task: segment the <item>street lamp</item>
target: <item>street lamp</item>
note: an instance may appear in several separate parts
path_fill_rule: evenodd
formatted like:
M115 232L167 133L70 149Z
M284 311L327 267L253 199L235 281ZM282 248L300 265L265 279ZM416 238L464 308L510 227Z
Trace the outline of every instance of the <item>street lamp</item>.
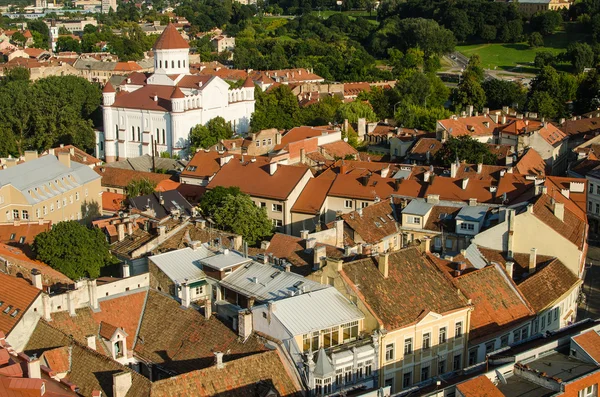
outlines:
M340 13L341 11L341 7L343 3L343 1L341 0L339 0L335 3L338 5L339 9Z
M403 101L400 101L394 104L394 108L392 109L394 109L393 114L394 120L395 118L396 110L396 106L402 102Z

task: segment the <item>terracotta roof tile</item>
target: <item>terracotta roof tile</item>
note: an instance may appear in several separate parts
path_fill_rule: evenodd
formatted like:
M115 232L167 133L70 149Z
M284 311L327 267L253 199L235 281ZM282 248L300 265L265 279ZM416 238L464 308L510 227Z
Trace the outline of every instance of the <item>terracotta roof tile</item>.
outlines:
M501 269L495 266L489 266L479 270L470 272L454 279L457 286L472 301L474 308L471 318L470 339L487 338L514 326L534 314L520 295L516 288Z
M540 312L556 302L560 298L565 294L581 283L581 282L559 259L555 259L547 265L537 269L535 273L527 277L524 281L519 284L518 288L531 305L536 312Z
M409 248L389 254L389 276L386 280L379 271L377 265L377 258L369 258L344 264L342 273L346 275L349 282L360 286L359 291L363 299L388 330L398 329L417 322L422 315L430 311L442 314L467 307L467 301L460 297L457 290L438 268L415 248ZM430 291L436 291L435 295ZM402 305L397 304L404 301Z
M484 375L479 376L459 384L456 387L462 396L467 397L504 397L504 395L491 381L488 377Z
M53 372L60 373L68 372L70 369L70 357L69 348L65 346L45 351L42 356L45 361L47 365Z
M367 243L374 244L379 242L386 237L398 233L399 231L396 221L399 209L388 199L364 208L360 211L355 211L342 215L342 218L355 235L353 240L357 242L358 236Z
M21 244L20 240L24 237L24 241L23 244L32 244L35 237L40 233L50 230L51 223L47 222L40 224L37 222L22 222L17 225L13 224L4 224L0 225L0 242L7 244L13 244L17 243Z
M114 69L115 72L130 72L139 71L143 69L139 64L134 61L128 61L126 62L117 62Z
M587 226L586 222L578 217L578 216L565 206L564 213L564 217L562 221L554 215L551 196L544 194L539 196L533 207L533 213L536 217L565 238L574 244L580 249L582 249L584 243Z
M152 50L186 49L188 49L189 45L185 39L181 35L177 30L174 24L169 23L155 43Z
M30 306L37 299L41 292L40 290L34 287L27 281L23 279L10 276L0 272L0 301L4 303L0 307L0 332L9 335L13 328L21 319Z
M291 129L281 137L281 144L275 146L273 150L280 150L284 148L292 142L296 142L311 138L314 138L320 136L324 133L331 133L336 132L333 128L329 127L315 127L303 126L299 127L295 127Z
M325 201L330 188L333 182L333 178L326 177L311 178L299 196L291 210L293 212L309 214L318 214L320 211Z
M135 337L143 311L147 294L145 291L126 295L120 297L99 301L100 311L92 314L96 323L107 323L115 327L122 328L128 335L126 339L129 349L133 348L135 341ZM113 329L109 338L115 333ZM105 331L110 331L110 328Z
M537 151L530 147L523 156L517 162L514 167L516 172L520 174L527 175L544 176L546 172L546 163L542 158Z
M64 146L51 149L56 156L60 153L70 153L71 160L75 162L90 166L91 165L98 165L103 162L99 159L72 145L64 145Z
M44 285L53 285L57 283L72 284L73 281L58 271L52 268L48 265L42 262L29 258L25 252L17 247L3 244L0 244L0 257L1 257L8 261L9 265L6 266L6 272L14 276L21 275L24 279L31 280L31 271L36 268L42 275L42 281Z
M529 264L530 254L526 253L513 253L513 256L509 259L506 253L498 250L495 250L480 246L477 246L478 250L487 261L489 263L495 262L499 264L504 268L506 268L506 262L513 262L513 279L518 285L524 280L523 275L529 272ZM536 266L539 268L549 263L554 259L553 257L537 254L536 257Z
M158 183L164 180L172 179L172 176L168 174L162 174L124 169L111 167L95 167L94 171L99 174L102 178L101 182L102 186L122 188L126 188L131 181L145 179Z
M559 127L561 131L570 136L581 135L600 131L600 117L582 117L581 119L573 120L571 119L567 120Z
M294 166L277 164L277 169L273 175L270 175L270 165L258 161L252 162L247 160L243 163L234 159L225 164L210 182L207 188L211 189L217 186L221 186L226 187L235 186L239 187L242 192L254 197L261 197L282 200L286 200L301 180L310 170L305 166Z
M321 149L324 154L328 155L332 158L337 159L343 159L348 156L356 156L358 152L357 150L345 141L339 141L330 143L321 146Z
M187 395L202 396L220 396L224 397L265 395L272 387L278 396L303 396L300 386L296 385L277 351L269 351L240 358L234 361L228 362L220 369L215 366L210 367L167 379L161 380L153 384L152 391L152 397L171 397Z
M410 150L408 154L408 159L416 161L427 161L427 153L429 152L430 159L432 160L435 155L442 147L442 143L434 138L420 138L416 143Z
M124 194L115 193L111 192L102 192L102 208L104 211L117 212L122 208L123 208L123 204L122 204L126 197Z
M592 358L598 363L600 363L600 336L595 330L591 330L573 338L574 341Z
M493 136L495 128L498 126L489 115L480 115L482 116L462 117L453 118L437 121L446 131L452 130L450 136L457 137L465 135L476 136Z
M218 351L224 352L229 351L224 358L225 363L233 359L263 351L267 349L253 337L243 343L238 340L238 335L214 316L206 320L199 312L192 308L182 309L178 301L152 289L149 293L135 347L135 353L141 357L160 365L164 369L173 371L180 374L213 365L215 358L213 352Z

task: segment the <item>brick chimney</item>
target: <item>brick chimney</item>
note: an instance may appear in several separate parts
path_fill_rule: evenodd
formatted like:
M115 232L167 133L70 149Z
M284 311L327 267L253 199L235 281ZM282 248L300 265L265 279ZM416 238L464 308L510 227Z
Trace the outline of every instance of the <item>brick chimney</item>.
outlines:
M122 372L113 375L113 397L125 397L127 394L132 384L132 378L130 372Z
M388 278L389 274L389 254L387 253L380 253L378 257L378 268L384 278Z
M529 262L529 266L528 271L530 275L534 273L535 273L536 269L537 257L537 248L532 248L530 251Z

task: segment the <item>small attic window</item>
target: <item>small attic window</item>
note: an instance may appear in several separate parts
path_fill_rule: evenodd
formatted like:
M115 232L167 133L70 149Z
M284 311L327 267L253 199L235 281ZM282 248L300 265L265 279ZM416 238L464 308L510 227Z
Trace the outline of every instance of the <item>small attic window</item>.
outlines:
M380 228L383 226L378 222L374 222L376 226L376 227Z
M5 303L2 301L0 301L0 307Z
M3 313L8 314L12 308L12 306L8 305L3 311Z
M11 233L10 238L10 240L14 240L16 236L16 234L15 233Z
M25 238L26 240L25 236L21 236L19 240L19 244L24 244L25 242Z
M19 309L15 309L11 315L10 316L14 318L15 317L17 316L20 311Z

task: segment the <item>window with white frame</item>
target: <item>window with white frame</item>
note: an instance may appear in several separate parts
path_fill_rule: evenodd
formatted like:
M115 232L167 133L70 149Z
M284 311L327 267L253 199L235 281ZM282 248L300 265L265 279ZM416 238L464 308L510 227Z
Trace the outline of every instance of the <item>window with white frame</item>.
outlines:
M413 350L413 347L412 338L406 338L404 342L404 354L407 355L412 354Z
M35 210L36 218L39 218L40 216L40 209L38 208Z
M501 336L500 341L500 347L507 347L509 343L509 334L504 334L506 335Z
M321 334L323 346L324 348L328 348L332 346L337 346L339 343L339 327L332 327L334 328L329 328L321 330Z
M13 219L19 219L19 210L13 210L12 215L13 213Z
M278 219L273 219L272 222L274 227L282 227L283 225L282 220Z
M342 325L342 337L343 343L346 343L350 341L355 340L358 336L358 321L354 321Z
M578 392L578 397L597 397L597 391L598 385L594 384L583 389Z
M318 331L303 335L303 351L305 352L316 351L319 349L319 333Z
M455 338L458 338L462 336L463 332L463 325L462 321L455 323Z
M76 191L75 196L76 201L79 201L79 192L77 192Z
M361 204L361 208L365 208L368 207L369 203L367 202L362 202Z
M554 316L554 320L555 322L558 318L559 314L559 307L557 307L553 309Z
M425 349L429 349L431 346L431 333L428 332L423 334L422 348L425 350Z
M387 344L385 348L385 357L386 361L390 361L394 359L395 355L394 354L394 345L392 342L391 344Z
M272 211L275 212L282 212L282 205L280 204L272 204Z
M411 217L410 222L414 224L419 224L421 223L421 219L422 218L414 216L416 217Z
M43 215L47 215L47 207L45 206L43 206Z
M63 206L64 208L67 204L67 199L66 198L67 197L63 198Z
M73 204L73 195L70 195L69 198L69 203L72 204Z
M23 220L27 220L29 219L29 215L27 210L22 210L22 218Z
M54 204L50 204L50 212L54 212Z
M353 207L353 203L352 200L345 200L344 204L344 208L351 208Z
M474 230L474 224L468 223L463 223L465 222L461 223L460 228L461 230L465 230L472 231Z
M486 354L489 354L495 350L495 341L489 341L491 342L487 342L485 345Z
M446 342L447 338L446 331L446 327L441 327L439 330L439 344L442 344Z

